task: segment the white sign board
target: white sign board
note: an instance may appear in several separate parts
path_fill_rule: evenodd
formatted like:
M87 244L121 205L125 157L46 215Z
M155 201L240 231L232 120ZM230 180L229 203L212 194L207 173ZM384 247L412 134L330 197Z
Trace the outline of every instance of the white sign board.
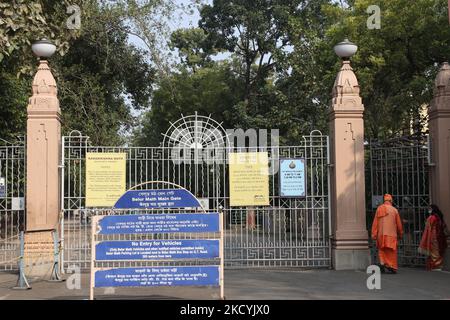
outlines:
M13 198L12 199L12 210L24 210L25 208L24 198L22 197L15 197Z
M209 198L198 198L198 200L200 203L203 209L207 211L209 210Z
M0 198L2 198L6 197L6 191L5 178L1 177L0 178Z

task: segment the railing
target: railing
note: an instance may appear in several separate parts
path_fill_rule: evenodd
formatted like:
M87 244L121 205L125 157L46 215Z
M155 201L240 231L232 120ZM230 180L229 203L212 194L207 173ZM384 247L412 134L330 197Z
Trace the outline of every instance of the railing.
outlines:
M388 193L392 194L394 198L394 205L398 209L404 224L404 236L399 245L399 264L406 266L423 266L426 259L417 252L427 216L427 209L430 204L429 185L429 163L428 144L425 137L419 138L404 137L383 142L372 141L367 148L367 163L368 181L366 189L368 193L367 201L368 215L368 229L370 230L373 218L377 205L381 204L383 194Z
M63 162L62 175L64 180L62 205L63 209L63 237L64 243L63 266L77 265L84 269L89 268L90 242L90 223L89 216L85 215L85 158L87 152L121 152L127 154L127 188L149 181L170 181L187 189L199 198L207 199L210 210L223 212L225 216L225 262L227 267L329 267L331 263L329 200L329 158L328 137L315 130L311 135L303 137L302 143L297 146L288 146L258 147L253 151L268 152L270 166L277 166L280 158L305 159L306 173L306 198L288 198L279 195L279 178L277 172L269 177L270 197L270 205L266 207L229 207L228 152L244 152L248 149L240 148L213 147L212 153L193 152L189 161L173 152L173 147L110 147L92 146L87 137L77 133L63 138ZM199 154L204 158L196 158Z
M25 183L25 137L20 137L13 143L0 139L0 271L18 270L18 265L17 260L20 255L20 244L19 237L20 231L24 229L25 223L25 192L26 188Z

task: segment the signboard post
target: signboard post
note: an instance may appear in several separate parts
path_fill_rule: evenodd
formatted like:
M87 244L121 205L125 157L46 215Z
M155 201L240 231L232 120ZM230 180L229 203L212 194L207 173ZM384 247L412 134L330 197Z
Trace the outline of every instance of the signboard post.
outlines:
M280 196L285 197L306 197L306 188L305 179L306 175L305 168L305 159L280 159L279 176Z
M212 286L220 288L220 298L224 299L224 244L222 213L208 213L186 212L167 213L167 208L198 207L198 200L185 189L174 189L172 190L137 190L129 191L118 200L114 209L137 209L147 208L155 209L160 208L165 209L162 214L156 210L151 213L118 215L93 216L91 233L91 263L90 300L94 299L95 288L102 287L144 287L173 286ZM156 234L173 234L167 239L160 239ZM106 262L114 267L96 267L101 262ZM149 237L138 236L139 240L131 235L149 235ZM134 267L136 261L140 261L140 267ZM119 234L121 240L116 240ZM206 262L200 264L201 259Z
M249 153L230 153L229 156L230 205L231 206L265 206L269 205L269 177L268 156L268 152L253 152Z

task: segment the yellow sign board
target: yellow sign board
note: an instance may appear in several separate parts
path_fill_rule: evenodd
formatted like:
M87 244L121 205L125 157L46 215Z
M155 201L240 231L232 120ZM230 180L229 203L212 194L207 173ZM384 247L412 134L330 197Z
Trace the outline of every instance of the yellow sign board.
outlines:
M229 153L229 172L230 194L230 206L262 206L269 205L269 177L268 156L268 152L255 152L251 153Z
M86 153L86 207L112 207L117 201L126 191L126 153Z

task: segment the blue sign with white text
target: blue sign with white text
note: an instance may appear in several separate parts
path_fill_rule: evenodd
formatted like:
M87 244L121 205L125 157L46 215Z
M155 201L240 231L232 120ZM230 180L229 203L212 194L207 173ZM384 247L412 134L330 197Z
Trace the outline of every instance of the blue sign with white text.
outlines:
M96 260L110 261L115 260L154 260L177 259L206 259L219 257L219 240L149 240L127 241L104 241L96 245Z
M164 233L195 233L220 232L219 217L219 213L203 214L193 214L187 213L185 214L154 214L132 215L105 216L100 219L98 224L100 228L98 234L106 235L107 234L141 234Z
M279 172L280 190L280 196L285 197L306 197L305 178L305 159L281 159L280 162Z
M115 204L114 208L121 209L148 209L171 208L201 207L199 201L188 191L184 189L168 189L164 190L131 190L126 192Z
M95 287L140 287L163 286L219 286L219 266L182 266L170 267L150 267L128 268L120 268L97 271L95 273Z

